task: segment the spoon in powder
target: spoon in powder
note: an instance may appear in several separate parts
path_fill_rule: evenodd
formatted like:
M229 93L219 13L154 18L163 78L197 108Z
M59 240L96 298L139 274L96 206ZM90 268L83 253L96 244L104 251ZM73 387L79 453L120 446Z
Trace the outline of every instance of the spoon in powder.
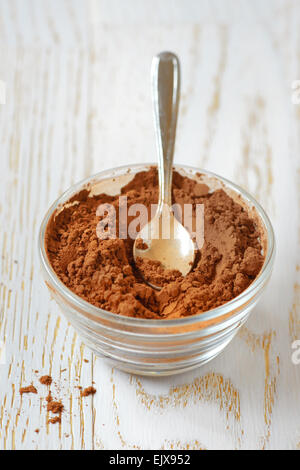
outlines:
M133 254L135 262L146 282L156 289L161 289L162 285L156 284L155 277L145 277L145 273L155 266L169 274L173 272L175 276L188 274L194 264L195 252L194 244L188 231L176 218L171 208L172 202L172 170L180 90L180 67L178 58L171 52L162 52L153 58L151 71L152 91L154 114L155 131L158 153L159 200L156 213L152 220L141 229L134 243Z

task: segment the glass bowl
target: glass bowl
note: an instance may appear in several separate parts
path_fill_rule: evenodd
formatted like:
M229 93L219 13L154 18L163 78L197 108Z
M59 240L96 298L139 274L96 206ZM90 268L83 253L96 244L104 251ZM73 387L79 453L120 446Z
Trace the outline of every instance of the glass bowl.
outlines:
M233 183L213 173L184 165L175 165L174 168L181 173L205 183L213 189L221 187L241 204L247 207L256 218L261 230L265 255L264 264L259 275L247 289L232 300L217 308L188 317L170 320L152 320L127 317L103 310L87 302L67 288L58 277L50 264L45 248L45 231L52 214L84 187L91 190L92 194L103 192L111 194L118 194L120 189L138 172L148 169L152 164L141 164L124 166L101 172L76 184L66 191L50 208L42 221L39 237L39 250L42 269L45 282L67 319L73 326L87 346L96 354L106 359L113 366L130 373L154 376L170 375L184 372L200 366L216 357L229 343L246 320L262 294L271 274L275 252L274 232L270 221L264 210L251 195Z

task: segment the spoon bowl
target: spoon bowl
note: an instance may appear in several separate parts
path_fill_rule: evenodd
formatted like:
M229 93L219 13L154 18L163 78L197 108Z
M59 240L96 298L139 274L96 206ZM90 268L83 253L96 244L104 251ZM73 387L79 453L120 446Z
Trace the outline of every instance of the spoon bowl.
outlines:
M134 246L134 255L136 264L140 267L144 264L144 269L140 269L144 278L151 287L159 289L163 286L155 284L151 276L150 279L145 275L145 271L149 262L155 262L165 273L166 281L170 274L175 274L185 276L189 273L194 263L195 255L195 248L194 243L188 231L176 218L172 210L170 210L169 206L165 205L161 213L157 213L150 223L144 226L140 232Z

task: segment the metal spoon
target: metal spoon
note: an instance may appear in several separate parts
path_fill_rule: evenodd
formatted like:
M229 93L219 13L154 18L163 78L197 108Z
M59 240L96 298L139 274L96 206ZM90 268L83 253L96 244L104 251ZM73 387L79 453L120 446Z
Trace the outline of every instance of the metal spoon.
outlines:
M185 276L191 269L194 263L195 253L194 244L189 233L181 223L175 218L174 213L171 209L172 201L172 170L180 90L180 67L178 58L172 52L162 52L153 58L151 73L153 106L154 110L154 120L158 154L159 198L157 210L153 219L141 229L134 244L133 251L134 260L138 258L159 261L164 269L178 270ZM141 239L147 249L139 249ZM148 282L153 287L159 289L162 287Z

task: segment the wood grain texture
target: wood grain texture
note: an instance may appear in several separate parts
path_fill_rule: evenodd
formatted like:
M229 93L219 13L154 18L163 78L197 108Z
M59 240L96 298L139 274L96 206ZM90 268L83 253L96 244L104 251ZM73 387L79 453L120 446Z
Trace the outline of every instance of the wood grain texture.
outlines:
M300 367L291 363L292 342L300 337L300 158L300 105L293 105L291 83L300 78L300 3L296 0L228 0L224 1L136 0L0 0L0 79L6 83L6 104L0 106L0 253L0 338L6 349L6 363L0 365L0 449L216 449L300 449ZM130 162L155 161L149 76L151 56L164 49L177 51L182 63L182 94L175 161L207 168L235 181L253 193L269 213L276 231L277 255L273 277L262 300L245 326L219 358L199 369L179 376L157 380L130 376L115 370L91 354L67 323L42 283L37 252L37 234L41 220L50 203L74 182L97 171ZM38 376L49 373L54 377L53 395L62 400L65 407L61 425L49 425L45 402L47 388L38 383ZM94 380L97 391L95 396L82 399L77 386L89 386ZM39 394L19 396L19 387L33 383Z

